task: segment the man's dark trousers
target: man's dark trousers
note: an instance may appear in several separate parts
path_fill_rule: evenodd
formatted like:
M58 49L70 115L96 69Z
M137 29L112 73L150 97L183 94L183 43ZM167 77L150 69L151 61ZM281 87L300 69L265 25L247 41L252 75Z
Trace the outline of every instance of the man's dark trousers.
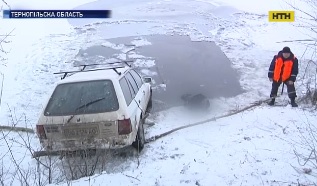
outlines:
M290 85L287 82L287 80L285 83L287 87L288 96L291 100L293 98L294 100L296 96L297 97L295 88L294 83ZM277 96L278 89L282 82L278 82L274 81L272 83L272 88L270 96L272 98Z

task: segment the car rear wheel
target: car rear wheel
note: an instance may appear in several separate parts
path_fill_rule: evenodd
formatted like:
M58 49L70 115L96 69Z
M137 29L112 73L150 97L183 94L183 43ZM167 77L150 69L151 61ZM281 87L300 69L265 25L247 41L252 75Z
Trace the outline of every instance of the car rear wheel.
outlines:
M144 125L144 119L141 118L139 122L140 122L139 125L137 135L135 140L132 144L132 146L138 150L140 153L143 150L145 142L144 128L143 123Z

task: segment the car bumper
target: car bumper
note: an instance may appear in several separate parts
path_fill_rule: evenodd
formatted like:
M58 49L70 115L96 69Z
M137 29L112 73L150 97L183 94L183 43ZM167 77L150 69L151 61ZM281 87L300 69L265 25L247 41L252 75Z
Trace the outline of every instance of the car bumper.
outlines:
M60 141L54 140L41 140L40 142L43 148L47 151L74 151L78 150L97 149L116 149L125 147L131 145L133 141L130 135L124 135L126 136L114 139L104 139L84 140L79 141L77 140L64 140Z

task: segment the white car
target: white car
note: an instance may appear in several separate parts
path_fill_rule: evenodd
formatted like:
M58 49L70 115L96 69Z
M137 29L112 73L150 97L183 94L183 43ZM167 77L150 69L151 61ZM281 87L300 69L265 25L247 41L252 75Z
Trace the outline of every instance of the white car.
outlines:
M120 148L131 145L140 151L144 148L145 139L143 123L147 114L151 109L152 105L152 94L151 83L152 79L150 77L144 78L129 66L114 67L68 72L60 72L65 74L60 82L58 82L53 92L43 110L36 126L37 134L43 147L47 151L72 151L76 150ZM65 76L69 73L74 73L70 76Z

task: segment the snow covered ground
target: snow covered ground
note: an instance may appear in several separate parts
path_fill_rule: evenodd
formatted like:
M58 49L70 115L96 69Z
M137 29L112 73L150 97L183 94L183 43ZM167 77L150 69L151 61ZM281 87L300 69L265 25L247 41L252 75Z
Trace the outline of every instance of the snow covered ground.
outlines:
M209 123L177 132L171 135L147 145L144 151L140 155L140 166L136 155L129 161L116 168L121 171L112 173L112 169L103 173L95 175L90 178L90 185L210 185L296 185L298 182L302 184L312 183L316 178L303 174L303 168L308 168L308 166L299 167L298 162L293 150L297 150L302 153L307 146L301 139L301 135L308 137L310 136L304 131L308 120L313 121L316 116L308 112L286 108L282 110L279 108L268 108L264 106L232 117ZM162 117L161 124L148 129L147 137L184 124L190 122L177 116L172 113L167 116ZM72 183L75 185L89 185L89 178L83 178ZM294 171L297 167L301 172ZM283 119L277 122L282 115ZM307 151L305 155L310 155Z
M233 2L228 0L187 0L141 1L128 0L124 1L107 1L116 13L114 18L96 23L85 21L78 23L76 28L70 26L67 20L0 20L0 36L14 29L12 35L6 40L10 43L3 44L4 49L8 51L6 65L1 67L0 71L4 74L4 84L0 114L1 125L13 125L34 128L39 113L58 78L51 73L64 69L70 68L73 58L83 46L87 47L98 44L116 48L104 39L108 38L154 34L178 34L189 35L193 41L215 41L222 49L240 73L240 83L247 92L234 98L223 98L214 101L221 107L217 112L204 117L213 117L242 107L260 99L266 99L269 94L270 84L266 77L267 69L273 55L285 45L289 45L300 60L300 73L297 84L299 96L305 88L304 69L312 57L312 49L305 53L306 47L296 43L276 43L281 41L290 40L307 39L307 32L288 23L268 23L267 10L284 9L288 7L282 0ZM74 181L73 185L279 185L292 185L316 182L316 169L313 169L312 175L304 174L303 169L314 165L300 166L294 151L309 157L309 146L306 141L317 144L316 139L311 138L308 128L316 122L316 113L298 108L282 107L269 108L262 106L241 114L177 132L159 140L148 144L139 157L131 155L125 159L115 159L116 163L101 174ZM3 150L0 154L4 167L0 180L7 184L20 185L19 180L30 181L35 186L36 163L25 146L29 146L35 149L39 148L36 137L32 135L28 137L24 134L3 132L0 137ZM202 119L200 116L185 115L177 108L153 115L156 125L146 128L146 136L150 137L174 128ZM70 9L92 1L45 1L45 4L35 0L27 4L23 1L9 1L12 8L24 8L47 9L57 8ZM26 178L11 176L21 174L17 172L17 165L23 170ZM151 44L142 38L134 42L139 45ZM127 47L119 46L123 53L129 49ZM297 5L309 9L301 3L293 1ZM131 53L131 57L141 57L136 53ZM279 101L287 101L285 94ZM29 139L29 143L21 139Z

